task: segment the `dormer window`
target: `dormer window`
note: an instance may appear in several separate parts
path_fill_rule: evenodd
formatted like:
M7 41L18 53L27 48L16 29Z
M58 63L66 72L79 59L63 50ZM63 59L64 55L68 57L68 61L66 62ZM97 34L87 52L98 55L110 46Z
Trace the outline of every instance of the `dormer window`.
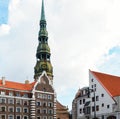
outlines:
M9 93L9 96L13 96L13 92L11 90Z
M28 94L24 94L23 97L28 98Z
M20 97L20 93L18 92L16 92L16 96L19 97Z

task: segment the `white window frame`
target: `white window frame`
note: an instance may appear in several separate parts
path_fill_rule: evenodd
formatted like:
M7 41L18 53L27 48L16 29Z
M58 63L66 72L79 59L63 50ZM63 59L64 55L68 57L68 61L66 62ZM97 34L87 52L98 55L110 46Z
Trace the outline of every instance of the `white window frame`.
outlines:
M16 119L17 119L17 116L20 116L20 119L21 119L21 115L16 115Z
M23 119L26 117L27 117L27 118L28 119L28 117L28 116L24 115Z
M53 119L53 117L51 116L49 117L47 118L49 119Z
M5 95L5 91L1 91L0 95L1 93L1 95Z
M48 102L48 107L54 107L53 106L53 102ZM50 106L50 105L51 105L52 106Z
M10 110L11 107L13 109L12 113L13 111L14 113L14 108L15 107L11 106L9 107L8 108L8 112L11 112Z
M53 114L53 110L51 109L49 109L48 112L48 114Z
M0 112L5 112L6 110L6 106L2 105L0 107ZM5 107L5 111L2 111L2 107Z
M23 109L23 113L28 113L28 108L26 107L24 108ZM26 108L27 112L24 111Z
M38 119L38 117L39 117L41 118L39 119L43 119L40 117L42 116L37 116L37 118Z
M6 99L7 98L2 98L1 96L0 101L0 103L6 103ZM5 101L3 101L4 99Z
M41 101L37 101L36 104L36 106L41 106ZM38 105L39 102L40 105Z
M9 93L9 96L13 96L13 92L11 90Z
M51 100L52 99L52 95L48 95L48 99Z
M43 98L43 94L39 93L37 93L37 98L41 98L42 99Z
M8 114L8 119L14 119L14 115L9 115ZM10 117L9 116L12 116L12 118Z
M21 108L22 107L16 107L16 112L20 113L21 112ZM20 111L17 111L18 108L20 109ZM18 114L18 116L19 116L19 115Z
M23 101L23 105L27 105L25 106L29 105L29 104L28 100L23 100ZM25 103L26 101L26 104L24 104Z
M2 119L2 116L5 116L5 119L6 119L6 115L4 114L0 114L0 119Z
M16 103L17 105L21 105L21 99L16 99Z
M8 99L8 104L14 104L14 99L10 98L12 99ZM11 103L11 101L12 101L12 102Z
M43 119L47 119L47 116L43 116Z

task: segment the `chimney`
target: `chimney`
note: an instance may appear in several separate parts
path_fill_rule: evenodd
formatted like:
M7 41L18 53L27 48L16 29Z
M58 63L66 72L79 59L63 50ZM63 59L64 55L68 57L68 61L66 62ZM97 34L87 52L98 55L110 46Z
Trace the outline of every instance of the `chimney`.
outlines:
M29 80L25 80L25 84L29 84Z
M2 85L5 85L5 77L2 77Z

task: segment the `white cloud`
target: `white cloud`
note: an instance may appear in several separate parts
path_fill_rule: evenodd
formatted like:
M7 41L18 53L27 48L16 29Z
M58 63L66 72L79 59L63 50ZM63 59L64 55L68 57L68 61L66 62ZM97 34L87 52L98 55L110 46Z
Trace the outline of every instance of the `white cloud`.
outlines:
M117 0L83 0L62 0L60 1L52 0L50 1L45 1L45 8L47 23L47 27L49 35L49 44L51 48L52 55L51 57L52 63L54 67L54 77L55 87L58 95L66 95L70 95L69 91L76 89L76 90L80 87L88 85L88 69L98 70L98 63L103 64L107 61L103 58L103 55L107 54L110 48L120 44L120 18L119 14L120 8L120 2ZM1 65L2 69L0 69L0 76L5 75L9 79L23 82L27 76L28 76L31 81L33 81L33 72L36 60L35 59L35 55L38 42L37 40L39 28L39 24L41 5L41 1L39 0L33 1L35 0L11 0L9 11L9 23L10 29L9 33L4 36L0 37L3 39L0 44L0 53Z
M0 26L0 36L7 35L9 33L10 29L9 25L3 24Z

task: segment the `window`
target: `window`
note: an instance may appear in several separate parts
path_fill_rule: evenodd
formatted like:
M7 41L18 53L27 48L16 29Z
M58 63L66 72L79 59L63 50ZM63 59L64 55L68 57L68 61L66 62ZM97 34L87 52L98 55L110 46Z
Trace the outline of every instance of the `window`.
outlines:
M47 119L47 117L45 116L43 116L43 119Z
M24 100L23 103L23 105L28 105L28 101Z
M102 115L102 119L104 119L104 115Z
M14 107L9 107L9 112L14 112Z
M26 92L23 96L23 97L28 98L28 94Z
M83 99L83 104L85 104L85 99Z
M99 111L99 106L97 105L96 107L96 111Z
M43 94L43 99L47 99L47 95L45 94Z
M96 101L95 100L94 96L93 98L92 96L92 102Z
M48 102L48 107L53 107L53 103L52 102Z
M44 109L42 110L43 114L46 114L48 112L46 111L48 110Z
M92 107L92 112L96 111L95 110L95 107L93 105Z
M17 114L16 119L21 119L21 116L18 116Z
M16 110L16 112L21 112L21 108L19 107L17 107Z
M95 79L91 79L91 82L95 81L93 80Z
M93 88L93 85L91 85L91 88Z
M82 100L80 100L80 104L82 104Z
M24 108L24 113L28 113L28 108Z
M6 98L0 98L0 103L6 103Z
M104 103L102 103L102 107L104 107Z
M9 96L13 96L13 92L11 90L9 93Z
M83 108L83 113L85 113L85 108Z
M107 108L110 108L110 105L107 105Z
M8 118L9 119L14 119L14 116L13 115L9 115Z
M46 107L47 106L47 102L43 102L43 107Z
M8 99L8 104L14 104L14 100L12 99Z
M26 116L24 116L24 119L28 119L28 117Z
M37 98L42 98L42 94L38 93L37 96Z
M39 106L41 105L41 102L36 102L36 105Z
M85 114L90 114L91 110L91 108L90 107L86 107L85 110Z
M20 97L20 93L18 92L16 92L16 96L19 97Z
M16 102L17 105L20 105L21 104L21 100L17 99Z
M52 119L54 118L50 116L48 119Z
M40 109L39 110L38 108L37 113L40 114Z
M49 109L48 112L49 114L53 114L53 110L51 109Z
M101 94L101 97L104 97L104 94Z
M5 91L1 91L1 95L5 95Z
M5 117L7 116L3 115L0 115L0 119L7 119Z
M99 96L96 96L96 101L99 101Z
M96 84L94 84L94 87L96 87Z
M50 95L48 95L48 99L52 99L52 96Z
M1 112L5 112L6 111L6 107L5 106L1 106L0 109Z
M82 109L80 109L80 115L82 113Z

